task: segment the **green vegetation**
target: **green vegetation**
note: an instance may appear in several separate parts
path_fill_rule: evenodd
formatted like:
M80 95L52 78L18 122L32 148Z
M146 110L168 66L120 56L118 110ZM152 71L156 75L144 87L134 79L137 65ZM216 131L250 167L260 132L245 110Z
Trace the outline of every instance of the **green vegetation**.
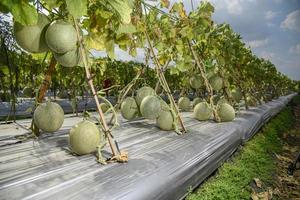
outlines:
M282 144L278 136L293 125L294 120L291 108L287 107L277 116L268 123L251 141L247 142L243 148L231 160L226 162L218 169L217 174L209 179L196 191L188 195L187 200L200 200L204 199L211 200L231 200L250 199L251 193L250 185L254 178L258 178L265 183L271 185L273 181L273 175L275 172L275 167L274 153L279 153L282 149Z

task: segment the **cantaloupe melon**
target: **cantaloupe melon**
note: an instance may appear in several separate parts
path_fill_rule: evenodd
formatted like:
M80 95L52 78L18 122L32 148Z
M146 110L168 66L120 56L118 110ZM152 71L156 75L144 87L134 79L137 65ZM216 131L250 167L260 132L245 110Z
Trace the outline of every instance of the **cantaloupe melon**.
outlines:
M106 103L100 103L100 107L103 113L104 113L109 109L109 105Z
M220 118L221 122L226 122L234 120L235 116L235 111L233 107L230 104L224 103L223 104L219 104L217 107L217 111L218 115Z
M163 101L162 103L161 101L161 108L162 108L156 121L157 124L160 129L168 131L173 129L173 125L174 119L172 114L168 105Z
M194 117L197 119L201 121L210 119L211 116L213 112L211 107L210 106L207 102L201 102L197 104L194 109Z
M194 98L192 103L193 105L194 108L198 103L205 101L199 97L195 97L197 98Z
M152 87L146 86L145 86L141 87L141 88L137 90L136 99L137 106L138 105L140 106L143 99L147 96L151 95L155 95L155 93L154 89L150 88Z
M192 88L197 89L201 87L202 85L202 80L200 75L196 75L192 76L190 80L190 84Z
M214 91L218 91L222 89L223 87L223 79L220 77L216 75L212 76L209 80L209 81Z
M180 97L178 101L178 105L179 109L183 110L184 111L189 111L190 109L191 102L189 98L187 97Z
M79 49L73 49L75 50L71 50L63 54L53 53L53 55L58 63L63 66L66 67L71 67L76 66L78 65L80 60L80 56Z
M161 106L159 97L152 95L148 96L146 96L142 101L140 107L140 111L142 116L147 119L152 119L152 120L157 118L158 117L161 110Z
M131 120L137 117L139 113L138 106L134 98L132 97L128 97L122 102L121 107L121 114L125 119L130 120Z

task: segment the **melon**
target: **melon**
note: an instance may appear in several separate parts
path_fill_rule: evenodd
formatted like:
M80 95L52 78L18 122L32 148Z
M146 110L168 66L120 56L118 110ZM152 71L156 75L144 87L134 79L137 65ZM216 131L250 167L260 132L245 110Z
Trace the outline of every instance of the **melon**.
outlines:
M14 23L13 29L15 38L18 45L23 49L31 53L40 53L48 51L48 47L45 40L45 33L50 21L46 16L42 14L38 14L38 19L37 24L33 25L23 25L17 22Z
M34 112L34 117L33 115L35 125L40 129L46 132L54 132L58 130L62 126L64 119L64 112L62 108L61 108L59 104L52 102L47 102L39 105Z
M109 107L109 105L105 103L100 103L100 107L103 113L106 113L108 111Z
M223 79L220 77L216 75L212 76L209 80L209 81L214 91L218 91L223 88Z
M136 102L134 98L132 97L128 97L122 102L121 107L121 114L123 117L124 118L128 120L131 120L137 117L139 113L138 107Z
M232 96L235 102L239 102L242 98L243 97L242 92L238 87L237 89L233 89L232 92L231 90Z
M203 99L202 99L198 97L194 98L194 99L192 103L193 107L195 107L198 103L203 102Z
M147 96L151 95L155 95L155 91L150 87L146 86L145 86L141 87L141 88L137 90L136 100L137 104L138 105L140 106L143 99Z
M53 52L63 54L69 51L76 49L77 41L77 34L75 28L69 23L65 21L61 20L57 20L53 22L52 22L47 29L45 37L48 46Z
M196 119L201 121L210 119L211 116L213 112L211 107L210 106L207 102L201 102L197 104L194 109L194 116Z
M221 104L219 104L217 108L217 112L219 117L220 117L221 122L226 122L234 120L235 116L235 111L233 107L229 104L225 103Z
M201 87L202 85L201 76L199 75L196 75L192 76L190 80L190 84L192 88L197 89Z
M142 116L147 119L152 119L152 120L157 118L158 117L161 110L161 101L157 96L151 95L150 96L146 96L142 101L141 103L140 110Z
M223 96L221 96L217 103L217 104L221 104L225 103L229 104L229 101Z
M27 97L31 98L33 95L33 89L30 87L25 87L22 92L25 97Z
M157 124L160 129L168 131L173 129L173 125L174 119L169 107L163 100L161 103L161 108L162 108L156 121Z
M179 109L183 110L184 111L189 111L190 109L190 105L191 103L189 98L187 97L180 97L178 101L178 105Z
M80 60L80 56L79 49L76 49L69 51L63 54L53 53L53 55L58 63L63 66L67 67L71 67L76 66L78 65Z
M103 139L103 135L95 124L89 121L85 120L78 123L71 128L69 134L69 145L71 150L78 155L83 155L91 153L96 151L98 146Z

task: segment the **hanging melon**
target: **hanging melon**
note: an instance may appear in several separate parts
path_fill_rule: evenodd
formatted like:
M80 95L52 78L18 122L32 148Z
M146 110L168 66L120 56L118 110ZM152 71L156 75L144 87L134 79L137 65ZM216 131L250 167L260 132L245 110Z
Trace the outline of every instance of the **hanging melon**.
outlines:
M172 114L170 110L170 107L163 101L161 101L161 110L157 119L156 118L156 122L158 126L160 129L168 131L168 130L172 130L174 129L173 126L174 119Z
M80 56L79 49L73 49L75 50L71 50L63 54L60 54L53 52L53 55L58 63L63 66L66 67L73 67L78 65L80 60Z
M194 109L194 117L199 120L202 121L202 120L206 120L210 119L211 116L213 112L211 107L210 106L207 102L201 102L197 104Z
M200 75L195 75L193 76L192 76L190 80L190 84L192 88L197 89L201 87L202 86L202 82L201 77Z
M155 93L154 89L151 89L153 88L146 86L145 86L141 87L141 88L137 90L136 99L137 106L138 105L140 106L143 99L147 96L151 95L155 95Z
M224 104L219 104L217 108L217 112L220 118L221 122L226 122L234 120L235 116L235 112L234 108L230 105L226 103L222 103Z
M103 113L106 113L109 108L109 105L106 103L100 103L100 107Z
M240 101L242 98L243 97L242 92L238 87L237 89L233 89L232 92L231 90L232 96L235 102L240 102Z
M17 43L21 48L31 53L40 53L48 51L48 47L45 40L45 33L47 28L50 21L47 16L44 15L39 13L38 15L38 19L37 24L33 25L28 25L26 26L21 24L17 22L14 23L14 28L13 26L14 31L14 35Z
M95 124L89 121L85 120L78 123L72 127L69 133L69 145L71 150L78 155L83 155L91 153L96 151L98 146L103 139L103 135Z
M62 108L61 108L59 104L52 102L47 102L39 105L34 112L34 117L33 115L35 125L40 129L46 132L54 132L58 130L62 126L64 119L64 112Z
M48 28L47 29L45 37L48 46L53 52L63 54L69 51L76 49L77 41L77 34L75 28L69 23L65 21L61 20L57 20L53 22L52 22Z
M136 102L134 98L132 97L128 97L122 102L121 107L121 114L125 119L130 120L131 120L137 117L139 113L138 107Z
M194 99L192 103L193 107L194 107L199 103L205 101L199 97L198 97L194 98Z
M220 77L216 75L212 76L209 80L209 81L214 91L218 91L222 89L223 87L223 79Z
M140 108L141 114L144 118L149 119L156 119L159 115L160 110L161 112L161 106L160 101L161 101L157 96L151 95L146 97L142 100Z
M180 97L178 101L178 105L179 109L183 110L184 111L189 111L190 109L190 107L191 103L189 98L187 97Z

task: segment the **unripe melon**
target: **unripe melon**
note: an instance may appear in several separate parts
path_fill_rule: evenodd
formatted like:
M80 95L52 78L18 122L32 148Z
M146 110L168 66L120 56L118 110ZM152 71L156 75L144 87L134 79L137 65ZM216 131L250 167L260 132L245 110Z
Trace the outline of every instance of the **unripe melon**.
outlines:
M233 89L232 92L232 96L235 102L239 102L242 98L243 96L241 91L238 87L237 89Z
M104 113L109 109L109 105L105 103L100 103L100 107L103 113Z
M197 97L195 98L194 99L192 103L194 108L198 103L203 102L203 101L204 100L198 97Z
M98 127L93 123L89 121L85 120L78 123L72 127L69 133L69 145L71 150L78 155L82 155L91 153L96 151L98 146L103 138L103 137Z
M229 104L229 101L223 96L221 97L220 98L217 103L217 104L221 104L225 103Z
M157 96L151 95L146 97L142 100L142 102L140 108L141 114L144 118L149 119L155 119L159 116L159 112L161 111L161 101Z
M77 39L77 34L75 28L69 23L62 20L57 20L53 22L52 22L48 28L47 29L45 37L47 42L48 46L53 52L63 54L69 51L76 49Z
M17 43L21 48L31 53L40 53L48 51L48 47L45 40L45 34L47 27L50 22L50 21L46 16L42 14L38 14L38 20L36 25L31 25L25 26L17 22L14 23L14 28L13 26L14 31L14 35Z
M53 53L53 55L58 63L61 65L66 67L70 67L77 66L80 60L80 56L79 49L74 49L72 50L67 52L63 54Z
M146 86L145 86L141 87L141 88L137 90L136 100L137 104L138 105L140 106L143 99L147 96L151 95L155 95L155 91L150 87Z
M161 106L162 108L156 121L157 124L160 129L168 131L173 129L173 123L174 119L169 107L169 106L162 103L163 105Z
M25 87L22 92L24 93L22 94L26 97L32 97L33 95L33 89L30 87Z
M189 98L187 97L180 97L178 101L178 105L179 109L183 110L184 111L189 111L190 109L190 105L191 103Z
M226 122L234 120L235 116L235 112L234 108L230 105L226 103L222 103L224 104L219 104L217 110L218 116L219 114L220 119L222 122Z
M201 76L197 75L194 75L190 80L190 84L192 88L197 89L201 87L202 85L202 83Z
M139 113L138 107L136 102L134 98L132 97L128 97L122 102L121 107L121 114L125 119L130 120L131 120L137 117Z
M223 79L220 77L216 75L212 77L209 79L209 81L210 83L213 89L213 90L217 91L223 88Z
M208 103L206 102L201 102L197 104L194 109L194 117L199 120L202 121L202 120L206 120L210 119L211 116L213 111L212 110L212 109Z
M58 130L62 126L64 119L64 112L62 108L61 108L59 104L52 102L47 102L39 105L34 112L34 117L33 115L35 125L40 129L46 132L54 132Z

